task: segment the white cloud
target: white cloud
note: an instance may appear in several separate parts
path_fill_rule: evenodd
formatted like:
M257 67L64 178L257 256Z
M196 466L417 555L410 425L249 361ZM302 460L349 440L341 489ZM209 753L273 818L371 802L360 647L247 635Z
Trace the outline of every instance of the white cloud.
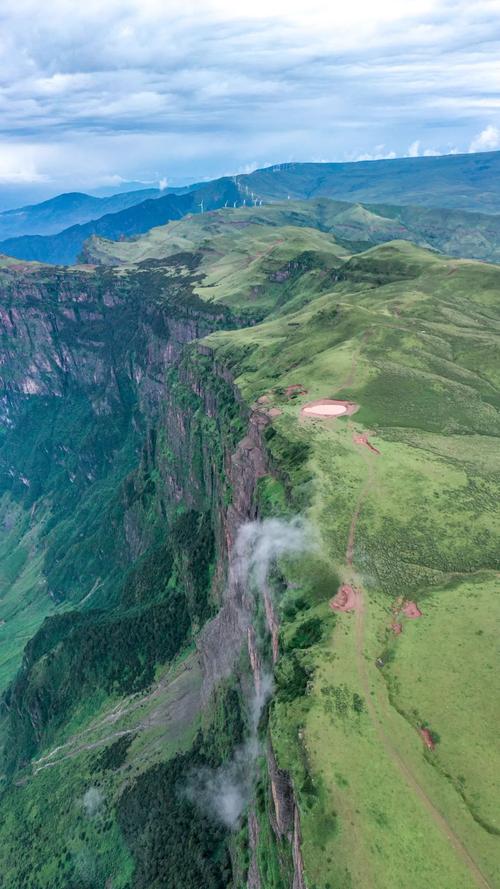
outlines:
M0 119L7 144L24 148L20 155L0 160L0 181L54 181L54 189L89 187L91 183L125 179L188 181L273 162L322 158L337 160L420 155L500 147L497 127L485 123L497 119L500 100L500 0L407 0L381 0L376 5L363 0L340 4L324 0L255 0L249 5L228 0L142 0L88 0L79 6L71 0L53 0L40 18L38 0L4 0L0 5Z
M500 149L500 129L493 125L488 125L478 134L472 140L469 147L469 153L482 152Z
M21 143L15 144L0 144L0 183L5 184L20 184L39 183L47 180L47 176L37 168L37 155L43 151L36 146L26 146Z
M384 159L393 159L397 156L395 150L387 150L384 145L378 145L371 151L362 153L354 157L353 160L358 161L368 161Z

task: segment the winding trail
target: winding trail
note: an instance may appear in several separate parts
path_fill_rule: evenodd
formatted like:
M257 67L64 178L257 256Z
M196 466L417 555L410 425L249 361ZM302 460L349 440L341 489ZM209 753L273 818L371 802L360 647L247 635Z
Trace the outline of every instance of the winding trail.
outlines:
M391 716L387 700L371 683L365 653L365 620L366 598L362 585L356 582L357 592L355 612L355 651L358 671L368 710L378 737L387 755L399 771L410 788L471 873L475 885L484 889L495 889L446 819L433 802L415 775L410 766L396 747L385 728L384 720L380 716L374 704L373 694L388 724ZM366 451L362 455L367 467L367 477L356 502L350 526L345 557L346 563L352 574L357 525L366 498L373 484L376 455Z

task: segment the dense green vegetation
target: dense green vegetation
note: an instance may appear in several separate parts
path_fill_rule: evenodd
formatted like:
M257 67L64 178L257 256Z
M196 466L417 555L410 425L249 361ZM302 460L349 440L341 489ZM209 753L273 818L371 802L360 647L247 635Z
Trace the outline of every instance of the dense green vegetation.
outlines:
M318 795L301 793L303 844L307 872L313 886L398 886L402 870L409 885L467 886L479 882L477 872L468 872L466 855L453 854L434 817L435 805L491 881L497 861L495 824L486 814L497 795L488 777L476 782L471 796L468 773L480 745L486 757L496 759L490 739L486 755L479 737L491 737L495 675L479 664L492 664L492 648L481 647L491 610L478 595L459 605L475 572L492 595L498 555L494 542L498 533L498 439L500 428L498 311L499 273L495 268L445 259L401 242L372 249L345 262L333 290L293 312L280 310L260 327L209 337L217 362L232 370L248 403L265 396L264 410L278 409L265 438L292 496L321 532L321 557L334 563L343 580L363 589L363 614L337 614L334 631L314 639L313 618L304 615L296 629L297 610L284 606L283 652L276 671L277 692L271 714L271 731L280 764L292 771L296 788L307 787L304 767L313 777ZM300 419L300 407L318 397L348 398L361 406L353 418L330 421ZM449 608L467 622L466 611L473 606L480 634L460 656L467 634L452 624ZM424 616L412 622L399 614L403 599L416 599ZM442 689L452 678L457 684L447 701L448 717L443 720ZM427 752L418 730L426 728L437 749ZM402 756L417 792L408 792L407 771L400 773L397 756ZM354 526L353 566L345 559ZM378 454L356 439L364 432ZM390 623L401 620L402 634L395 636ZM480 697L490 715L476 709ZM436 681L438 659L442 680Z
M271 743L286 790L281 804L297 805L306 878L311 889L396 889L401 886L459 889L495 884L500 824L494 778L498 762L493 708L498 686L494 660L500 488L500 270L494 266L440 255L404 239L362 248L388 238L399 208L353 208L319 200L309 205L238 210L180 221L130 243L89 245L107 262L117 256L120 265L84 271L2 264L0 307L5 314L5 426L0 443L0 569L4 688L0 729L4 752L0 884L7 889L53 889L113 886L117 889L245 888L251 868L260 872L262 889L286 889L293 879L292 824L279 834L280 801L266 761ZM287 519L299 512L312 526L312 543L298 560L280 559L268 580L281 626L273 696L261 715L251 825L243 820L230 832L185 789L199 769L226 767L249 734L253 682L246 648L212 697L206 693L203 628L225 601L228 551L239 523L254 516ZM354 401L358 411L334 420L311 419L300 413L305 404L324 397ZM353 587L356 607L348 612L330 607L340 584ZM405 225L431 229L437 218L408 208ZM259 606L257 624L261 648L267 644L266 608ZM214 644L225 645L224 624Z

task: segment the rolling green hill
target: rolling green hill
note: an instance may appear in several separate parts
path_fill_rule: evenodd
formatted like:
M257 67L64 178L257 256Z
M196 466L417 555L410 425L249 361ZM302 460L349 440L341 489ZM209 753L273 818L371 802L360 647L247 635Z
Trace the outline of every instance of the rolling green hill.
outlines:
M65 268L1 259L2 381L0 459L0 616L3 760L0 805L1 889L161 889L290 889L497 888L500 862L496 730L500 461L500 269L487 263L442 255L432 248L459 245L464 219L424 209L355 205L320 199L206 213L178 220L129 242L89 241L86 265ZM332 420L308 415L302 409L324 399L349 403L349 412ZM244 799L240 817L220 817L227 790L231 800ZM339 589L349 590L351 610L343 610Z
M404 239L449 255L496 262L500 261L500 217L462 211L386 205L354 204L322 198L308 201L288 201L260 207L228 208L199 215L198 219L188 218L155 228L141 237L113 242L94 236L85 244L82 255L87 261L112 265L116 263L134 263L147 259L160 259L183 249L205 248L206 262L210 263L215 250L230 252L232 240L238 242L238 250L245 250L244 244L256 236L266 238L265 228L269 226L317 229L320 233L333 235L337 244L349 252L355 252L395 239Z
M413 158L338 164L284 164L246 174L193 184L186 189L175 189L154 201L148 200L117 212L102 211L107 214L81 225L73 225L54 235L5 236L0 242L0 251L21 259L70 264L77 260L85 240L94 235L118 240L145 232L152 227L191 213L228 206L254 206L291 200L309 200L324 197L344 202L386 204L391 207L345 209L344 224L348 232L364 235L373 228L370 213L390 218L376 221L375 227L380 236L396 228L391 237L406 237L406 226L410 229L412 239L425 237L419 229L428 230L432 247L446 234L449 240L448 252L460 254L460 248L474 258L493 260L497 258L497 222L481 215L470 217L441 211L445 208L482 214L500 214L500 194L497 184L500 171L500 151L476 154ZM436 208L439 213L416 211L415 207ZM45 213L43 204L30 209L35 213ZM47 202L52 209L55 201Z
M349 259L342 282L295 313L278 308L275 318L255 328L210 336L215 361L230 371L248 403L266 399L265 409L276 414L267 435L273 459L287 481L291 508L306 510L322 538L317 559L334 566L342 581L356 586L362 593L356 612L337 615L334 626L302 659L313 675L306 698L290 701L278 691L270 716L271 733L279 764L292 772L295 787L302 787L301 808L305 870L312 885L390 887L405 886L497 886L499 838L496 744L492 704L499 692L493 642L499 621L497 589L499 517L498 509L500 409L499 270L466 262L445 260L399 241ZM361 408L351 419L300 419L300 406L321 397L354 400ZM397 616L403 600L417 602L423 616L415 620ZM284 669L293 634L302 614L283 626ZM313 598L311 613L327 622L329 596ZM311 589L308 560L293 576L294 586ZM436 740L435 750L428 752L418 732L427 725ZM307 446L307 460L299 469L291 455ZM399 620L403 631L396 636L390 626ZM363 701L352 709L349 700Z

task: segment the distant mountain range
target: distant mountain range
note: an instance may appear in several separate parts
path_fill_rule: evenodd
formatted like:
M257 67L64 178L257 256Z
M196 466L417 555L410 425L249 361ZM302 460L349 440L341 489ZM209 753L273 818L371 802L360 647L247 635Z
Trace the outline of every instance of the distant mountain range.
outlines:
M224 207L272 203L290 199L301 200L322 197L345 201L445 209L500 214L500 151L488 153L330 164L297 163L277 165L248 174L222 178L162 193L156 189L125 193L102 199L79 194L63 195L38 205L0 214L0 236L10 234L0 242L0 252L22 259L63 264L76 262L87 239L93 235L114 240L144 233L151 228L192 213Z
M53 235L68 227L102 217L107 214L115 213L149 199L160 197L166 193L157 189L144 189L126 193L116 194L110 197L97 197L83 193L75 192L62 194L41 203L0 212L0 238L4 239L31 235Z
M500 263L500 217L464 211L381 204L357 204L323 198L317 198L307 201L287 200L257 207L232 209L191 217L156 228L131 240L115 241L94 236L86 242L82 256L88 264L115 265L162 259L188 250L197 249L210 242L211 248L218 255L227 250L228 239L243 227L248 234L270 227L292 227L295 232L305 229L334 237L336 243L348 253L355 253L392 240L404 240L446 255ZM202 266L211 261L207 254L202 261Z
M349 163L301 163L283 164L257 171L238 179L260 197L270 201L290 198L305 199L322 196L353 202L387 203L468 210L492 214L500 214L500 151L483 153L395 159Z

